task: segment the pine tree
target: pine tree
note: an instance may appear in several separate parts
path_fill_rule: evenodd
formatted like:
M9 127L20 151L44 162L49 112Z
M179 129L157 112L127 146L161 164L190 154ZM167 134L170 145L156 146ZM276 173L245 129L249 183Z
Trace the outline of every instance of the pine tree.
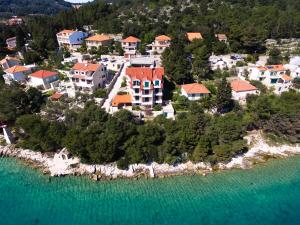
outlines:
M225 77L224 76L221 82L218 86L217 91L216 101L217 111L220 113L224 113L229 111L233 108L234 104L233 100L232 99L232 93L230 85L227 81Z

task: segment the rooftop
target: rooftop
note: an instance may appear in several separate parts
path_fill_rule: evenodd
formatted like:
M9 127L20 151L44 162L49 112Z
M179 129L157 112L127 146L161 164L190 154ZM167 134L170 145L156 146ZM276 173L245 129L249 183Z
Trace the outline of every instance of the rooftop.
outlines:
M20 66L16 65L16 66L11 67L8 69L4 71L7 73L13 73L22 72L29 71L30 69L26 67L22 66Z
M231 87L233 91L238 92L250 91L257 90L257 88L249 83L249 82L242 80L235 80L231 82Z
M44 70L38 70L40 71L36 71L36 72L29 75L31 77L40 78L44 79L43 78L51 77L52 76L56 76L57 74L57 72L48 71Z
M98 42L109 41L113 39L109 36L107 35L98 35L100 34L96 35L90 37L85 40L88 41L93 41Z
M121 104L131 104L132 102L132 98L130 94L125 94L127 95L116 95L112 101L112 105L113 107L117 107Z
M285 74L284 75L283 74L281 78L286 81L292 81L293 79L293 78Z
M193 40L198 39L202 40L203 38L202 34L199 32L188 32L187 35L188 40L192 42Z
M143 80L147 80L152 81L156 79L162 80L164 75L164 68L158 68L140 67L128 67L126 70L126 75L127 75L132 79Z
M97 70L101 67L101 64L90 64L80 63L76 63L73 67L72 69L74 70L85 71L91 71L95 72Z
M287 69L282 65L267 65L265 66L259 66L258 69L262 71L284 71Z
M171 38L169 36L163 35L159 35L161 36L158 36L154 39L157 41L171 41Z
M190 83L192 84L187 84L181 85L181 86L187 94L210 94L210 92L203 84L195 83Z
M141 40L133 36L130 36L122 40L122 42L131 43L141 42Z

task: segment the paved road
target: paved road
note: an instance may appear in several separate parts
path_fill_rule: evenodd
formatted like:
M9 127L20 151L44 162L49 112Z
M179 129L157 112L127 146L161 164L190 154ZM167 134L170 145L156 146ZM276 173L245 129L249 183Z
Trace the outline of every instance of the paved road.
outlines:
M110 111L110 107L112 99L116 96L118 92L121 87L122 81L123 83L123 78L125 77L125 73L127 66L128 68L129 63L125 63L123 68L114 86L109 94L107 99L105 101L102 107L103 108L109 113Z

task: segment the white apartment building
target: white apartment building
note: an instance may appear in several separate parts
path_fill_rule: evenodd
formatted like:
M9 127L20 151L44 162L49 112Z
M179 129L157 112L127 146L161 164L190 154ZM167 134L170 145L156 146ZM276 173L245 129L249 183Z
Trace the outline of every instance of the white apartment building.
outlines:
M73 51L81 47L82 44L84 40L88 35L85 33L81 31L68 30L64 30L56 34L58 43L60 48L66 48L71 51Z
M124 56L129 58L134 55L136 55L136 54L141 42L141 40L135 37L131 36L122 40L122 47L124 51Z
M146 46L150 49L147 52L151 55L158 55L162 54L165 50L166 49L170 47L171 43L171 38L165 35L160 35L155 38L155 41L148 45Z

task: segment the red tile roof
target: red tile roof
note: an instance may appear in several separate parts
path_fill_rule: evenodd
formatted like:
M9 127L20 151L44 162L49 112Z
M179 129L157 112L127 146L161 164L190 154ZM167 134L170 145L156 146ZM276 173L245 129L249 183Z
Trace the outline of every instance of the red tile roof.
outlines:
M122 42L129 43L134 43L141 42L141 40L133 36L130 36L122 40Z
M249 83L249 82L242 80L235 80L231 82L231 87L233 91L237 92L252 91L257 90L257 88Z
M157 41L171 41L171 38L169 36L163 35L159 35L161 36L158 36L154 39Z
M164 75L164 68L158 68L140 67L128 67L126 70L126 75L127 75L132 79L143 80L147 80L152 81L157 79L162 80Z
M80 63L76 63L73 67L72 69L74 70L83 71L91 71L95 72L99 68L102 66L99 64L90 64Z
M132 98L130 94L125 94L127 95L116 95L112 101L112 106L117 107L121 104L131 104L132 102Z
M40 70L36 72L29 75L28 76L39 78L43 78L50 77L58 75L58 73L56 72L48 71L44 70Z
M192 84L187 84L181 85L181 86L187 94L210 94L210 92L203 84L195 83L190 83Z
M264 66L259 66L258 69L264 71L268 71L266 70L271 71L284 71L287 69L282 65L268 65Z
M54 100L55 101L60 99L63 95L64 94L60 93L57 92L55 93L51 96L50 95L51 100Z

